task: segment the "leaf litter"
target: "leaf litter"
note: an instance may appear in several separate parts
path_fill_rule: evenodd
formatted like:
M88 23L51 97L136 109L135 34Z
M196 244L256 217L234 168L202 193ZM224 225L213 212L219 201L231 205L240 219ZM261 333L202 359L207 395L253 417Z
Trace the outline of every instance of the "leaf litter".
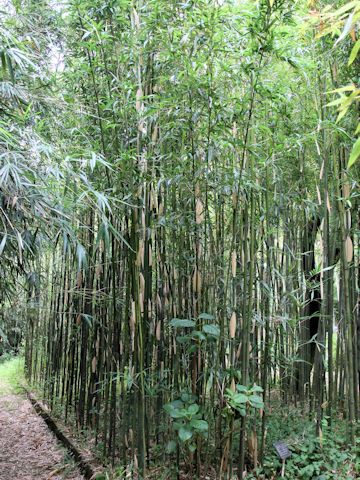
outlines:
M84 480L65 450L59 444L44 422L34 411L29 401L20 395L7 394L0 396L0 480Z

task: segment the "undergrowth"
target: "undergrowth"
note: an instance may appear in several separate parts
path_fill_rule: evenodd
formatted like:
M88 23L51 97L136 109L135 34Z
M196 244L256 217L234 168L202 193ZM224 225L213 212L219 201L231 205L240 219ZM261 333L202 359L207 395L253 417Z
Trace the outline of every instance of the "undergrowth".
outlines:
M323 421L320 435L315 435L315 424L304 416L300 414L298 409L290 408L283 410L276 408L268 413L267 447L263 466L256 469L247 475L248 480L263 480L279 478L281 470L281 461L278 457L273 446L274 442L281 440L286 442L291 452L291 457L287 459L284 478L290 480L343 480L360 479L360 438L355 447L349 448L346 439L346 422L338 420L333 421L330 429L326 416ZM16 394L21 393L21 386L24 382L24 361L22 357L13 357L0 360L0 395ZM126 477L126 469L119 467L98 478L120 479ZM158 478L173 479L175 474L166 468L160 472L155 466ZM52 414L56 417L57 410L55 405Z
M21 385L24 381L24 359L21 357L12 357L0 363L0 395L16 394L21 392Z
M286 461L284 475L284 480L351 480L360 479L360 437L354 447L350 447L347 441L346 422L341 418L333 418L331 428L328 420L325 416L322 422L320 435L316 434L316 428L315 421L311 419L299 409L292 407L284 409L278 405L268 413L265 456L263 466L252 470L248 466L246 480L275 480L281 478L282 462L275 451L274 442L283 441L288 445L291 455ZM195 478L187 473L182 469L179 478L175 468L161 465L160 456L158 460L147 472L147 479L168 480L189 480ZM96 478L100 480L116 480L132 478L132 464L126 468L119 466L109 470ZM210 468L205 474L201 475L201 479L215 480L219 477L215 472L216 468ZM235 464L231 480L238 480L239 475ZM225 474L223 480L230 480Z
M288 445L291 455L286 461L284 478L290 480L341 480L360 479L360 438L354 447L350 447L347 441L346 422L339 418L334 418L330 427L327 416L323 418L320 433L316 434L315 422L300 413L298 409L290 408L285 411L276 410L268 416L267 443L267 448L263 466L247 477L247 479L263 480L280 478L282 464L273 446L276 441L282 440Z

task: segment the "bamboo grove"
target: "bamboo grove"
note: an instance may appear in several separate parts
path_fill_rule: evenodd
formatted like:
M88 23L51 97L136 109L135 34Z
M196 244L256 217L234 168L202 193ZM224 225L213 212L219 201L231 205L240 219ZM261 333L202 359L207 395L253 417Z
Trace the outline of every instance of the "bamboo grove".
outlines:
M324 416L331 421L340 416L346 424L349 443L354 443L359 416L360 328L359 305L359 216L358 163L347 169L356 123L356 104L337 122L336 99L345 95L329 92L359 81L359 59L346 66L357 32L350 32L335 49L332 36L319 37L320 2L269 1L74 0L56 8L49 2L13 2L10 11L2 12L1 147L0 195L2 200L1 255L1 329L4 338L9 320L18 308L24 331L27 379L40 388L47 403L70 424L90 434L105 459L132 472L130 478L147 478L155 464L173 465L177 476L181 470L198 478L216 470L217 478L231 478L233 470L243 479L243 472L262 464L271 444L266 436L273 403L296 406L304 417L312 419L319 434ZM60 56L60 69L52 65L55 55Z

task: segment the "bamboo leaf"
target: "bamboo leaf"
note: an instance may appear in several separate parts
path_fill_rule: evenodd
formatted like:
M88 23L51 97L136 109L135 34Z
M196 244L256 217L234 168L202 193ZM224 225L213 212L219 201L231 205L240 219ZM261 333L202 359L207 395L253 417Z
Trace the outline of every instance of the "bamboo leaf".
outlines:
M355 60L359 51L360 47L360 38L359 41L358 39L352 49L349 59L348 64L348 66L352 65L352 64Z
M358 159L360 155L360 136L355 143L350 154L349 160L347 166L347 168L351 168Z
M354 13L353 11L349 16L344 26L344 28L341 34L334 44L334 47L336 47L340 42L346 38L346 37L350 32L353 25L353 21Z
M343 87L342 87L332 90L331 90L326 93L341 93L350 91L354 91L355 90L355 86L353 85L348 85Z
M329 15L338 17L342 15L350 10L355 8L359 6L359 1L357 0L352 0L354 1L347 2L345 5L331 13L331 14Z
M344 107L340 107L342 108L336 120L336 123L339 123L346 114L347 113L350 106L350 104L348 104Z

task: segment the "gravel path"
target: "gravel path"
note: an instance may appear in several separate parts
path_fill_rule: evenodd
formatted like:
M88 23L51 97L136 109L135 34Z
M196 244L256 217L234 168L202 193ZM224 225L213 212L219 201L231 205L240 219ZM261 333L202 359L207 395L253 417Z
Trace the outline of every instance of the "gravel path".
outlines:
M83 478L75 467L65 451L59 444L44 422L34 411L29 401L20 395L7 394L0 396L0 480L82 480Z

